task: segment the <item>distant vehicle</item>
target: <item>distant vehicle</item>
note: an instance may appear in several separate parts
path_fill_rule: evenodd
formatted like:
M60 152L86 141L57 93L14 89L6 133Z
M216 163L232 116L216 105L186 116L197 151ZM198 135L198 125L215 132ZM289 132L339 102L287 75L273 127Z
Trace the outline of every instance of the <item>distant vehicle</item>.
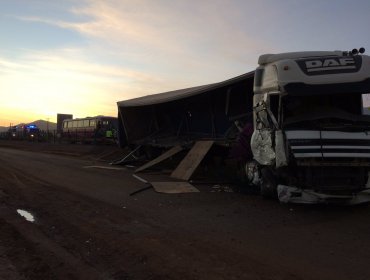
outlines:
M116 137L117 125L117 118L113 117L103 116L97 116L95 117L80 118L74 119L69 119L63 120L62 131L62 138L66 139L70 142L115 142Z
M11 139L23 140L38 141L40 137L40 129L34 124L29 124L27 125L22 125L14 126L9 129L9 134Z
M26 129L26 137L30 140L38 140L40 135L40 129L35 125L33 124L29 124L31 125L27 125L25 131Z

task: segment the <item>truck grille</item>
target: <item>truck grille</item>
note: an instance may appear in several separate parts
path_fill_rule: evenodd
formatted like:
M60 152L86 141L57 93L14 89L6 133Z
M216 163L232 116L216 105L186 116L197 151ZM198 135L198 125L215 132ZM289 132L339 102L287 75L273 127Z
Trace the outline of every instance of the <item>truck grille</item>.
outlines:
M297 130L293 130L289 131L286 131L286 137L293 155L296 159L303 158L370 158L370 132L351 132L329 131L319 131Z

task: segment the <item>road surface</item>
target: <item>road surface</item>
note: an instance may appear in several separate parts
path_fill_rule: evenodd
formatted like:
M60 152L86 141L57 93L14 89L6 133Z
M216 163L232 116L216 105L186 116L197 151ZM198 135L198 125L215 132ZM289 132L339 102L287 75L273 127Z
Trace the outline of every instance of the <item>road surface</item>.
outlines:
M66 151L64 155L4 148L0 149L0 279L229 279L370 279L370 206L352 207L305 207L293 205L281 205L278 201L266 200L256 195L224 192L211 192L210 186L198 185L200 193L176 194L162 194L149 190L130 196L132 192L146 186L132 176L132 171L123 167L116 169L97 168L92 166L110 167L106 162L98 161L92 157L71 155ZM30 222L16 212L21 209L33 215L35 222Z

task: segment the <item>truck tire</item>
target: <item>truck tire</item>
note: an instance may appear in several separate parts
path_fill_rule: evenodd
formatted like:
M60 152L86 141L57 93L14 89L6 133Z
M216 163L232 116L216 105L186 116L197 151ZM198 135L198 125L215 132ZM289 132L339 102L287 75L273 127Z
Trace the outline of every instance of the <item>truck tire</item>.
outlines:
M266 168L261 169L261 183L260 192L263 197L268 198L275 198L277 195L277 184L276 179L273 173L269 168L265 167Z

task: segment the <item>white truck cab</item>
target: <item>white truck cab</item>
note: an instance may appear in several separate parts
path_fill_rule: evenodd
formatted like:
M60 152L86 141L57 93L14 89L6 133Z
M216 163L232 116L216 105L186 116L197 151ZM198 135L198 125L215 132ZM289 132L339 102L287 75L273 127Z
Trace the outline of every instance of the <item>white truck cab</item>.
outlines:
M370 194L368 181L370 168L370 115L363 115L364 95L370 93L370 57L363 54L365 50L361 47L360 51L354 50L350 52L342 51L297 52L277 54L267 54L260 56L255 74L254 87L254 131L251 141L251 145L254 161L246 164L247 176L251 182L260 186L262 196L277 196L281 202L322 203L335 202L347 204L355 204L370 201Z

